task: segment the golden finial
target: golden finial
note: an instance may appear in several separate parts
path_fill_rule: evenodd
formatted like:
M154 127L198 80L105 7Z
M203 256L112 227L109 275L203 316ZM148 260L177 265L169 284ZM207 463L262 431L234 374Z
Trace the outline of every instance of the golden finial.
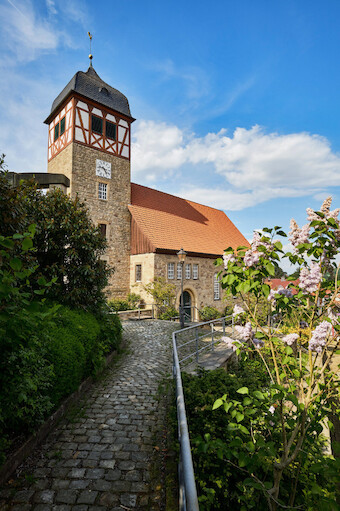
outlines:
M91 50L92 40L92 36L90 32L88 32L88 34L90 41L90 52L89 56L90 62L90 67L92 67L92 62L93 56Z

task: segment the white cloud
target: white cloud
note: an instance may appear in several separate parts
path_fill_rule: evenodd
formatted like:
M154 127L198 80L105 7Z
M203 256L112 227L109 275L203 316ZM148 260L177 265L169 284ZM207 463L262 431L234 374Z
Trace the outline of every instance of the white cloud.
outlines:
M39 16L35 11L31 2L27 0L7 0L8 5L3 4L0 9L0 21L3 32L3 41L7 46L12 54L14 54L19 61L29 61L33 60L42 52L55 50L59 43L60 34L50 23Z
M325 188L340 185L340 155L332 152L329 141L323 137L304 132L285 135L274 133L266 133L262 127L255 126L250 129L236 128L232 135L228 136L224 130L201 137L183 131L176 126L148 121L141 121L135 130L133 141L132 164L133 171L137 176L141 174L149 180L164 178L170 172L180 169L189 164L198 170L207 166L211 168L209 183L213 182L213 172L225 178L225 186L216 188L210 186L185 188L182 195L196 201L206 203L209 195L209 203L219 208L237 210L263 202L273 198L296 197L326 193Z

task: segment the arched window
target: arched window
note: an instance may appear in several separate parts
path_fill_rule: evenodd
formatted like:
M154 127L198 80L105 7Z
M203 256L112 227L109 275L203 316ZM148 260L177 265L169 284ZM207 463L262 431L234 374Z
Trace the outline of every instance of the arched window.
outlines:
M214 300L220 300L220 284L218 276L218 273L215 273L214 276Z

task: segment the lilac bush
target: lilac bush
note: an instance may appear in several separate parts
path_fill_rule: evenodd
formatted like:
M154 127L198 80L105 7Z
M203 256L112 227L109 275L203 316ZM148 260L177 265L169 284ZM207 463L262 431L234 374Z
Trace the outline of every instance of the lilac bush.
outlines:
M340 333L338 276L339 268L335 262L340 249L340 222L338 218L340 209L331 210L332 198L326 198L319 211L307 210L307 223L301 229L292 218L289 237L292 250L284 253L282 244L276 237L287 237L280 227L267 228L255 233L250 247L228 248L223 259L218 260L216 264L224 265L221 275L221 284L228 294L242 298L244 308L235 308L234 315L238 316L243 310L244 326L234 326L241 341L225 340L240 357L249 356L251 352L262 361L269 375L271 384L266 393L255 392L251 395L246 387L239 389L238 393L247 395L246 400L229 402L226 395L215 403L214 409L224 404L225 411L229 414L236 434L245 436L242 442L248 442L249 452L246 457L242 456L238 459L239 466L234 458L225 460L249 474L249 483L253 488L264 492L268 505L268 509L275 510L282 506L293 510L296 497L296 484L286 501L281 500L280 485L285 473L296 473L297 481L300 477L299 466L302 461L306 442L315 442L323 432L323 425L329 418L330 410L339 410L339 387L333 359L339 348L339 337ZM272 290L269 285L281 258L286 258L299 269L299 279L289 277L289 287ZM268 301L272 312L280 321L278 327L263 326L258 319L258 303L264 299ZM252 459L255 455L272 460L267 481L259 481L252 471ZM257 418L263 406L274 412L271 421ZM252 432L242 427L242 418L247 415L253 417ZM263 438L280 438L279 443L269 449ZM286 335L281 334L282 325L289 327ZM329 496L330 509L335 509ZM253 300L248 300L249 294L253 295ZM328 497L323 496L325 503ZM261 442L256 441L261 436Z

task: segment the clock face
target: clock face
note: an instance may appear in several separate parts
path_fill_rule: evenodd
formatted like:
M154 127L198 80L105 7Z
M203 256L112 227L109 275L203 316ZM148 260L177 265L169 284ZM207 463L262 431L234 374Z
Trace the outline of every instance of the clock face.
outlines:
M111 179L111 164L110 162L106 162L98 159L96 161L96 175L102 177L109 179Z

